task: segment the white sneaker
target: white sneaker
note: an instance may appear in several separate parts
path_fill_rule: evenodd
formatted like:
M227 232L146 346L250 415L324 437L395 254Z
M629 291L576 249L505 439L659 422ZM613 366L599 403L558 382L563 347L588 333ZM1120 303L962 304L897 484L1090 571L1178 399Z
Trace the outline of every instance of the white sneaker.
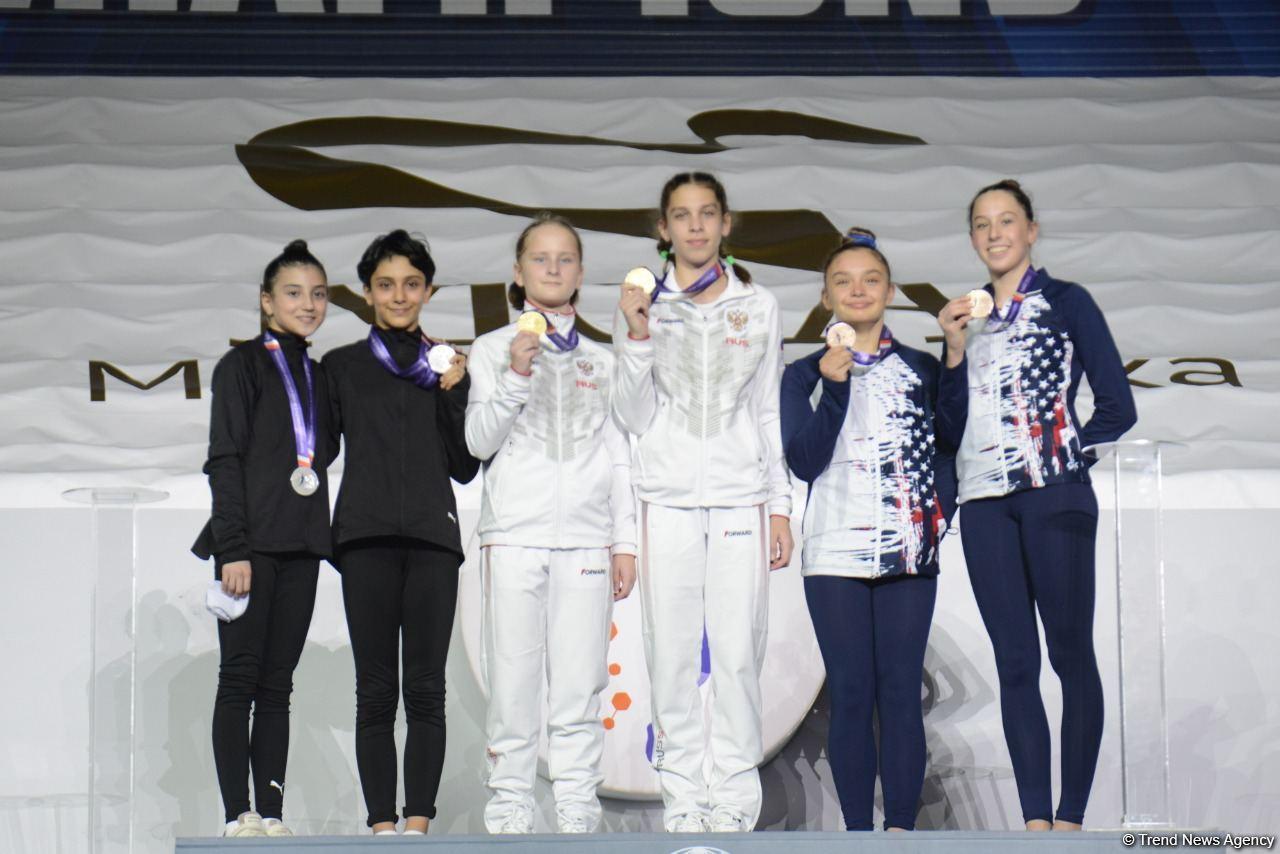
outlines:
M290 837L294 836L293 832L279 819L273 818L268 818L261 820L267 837Z
M712 812L709 824L710 831L716 833L731 833L746 832L751 829L747 826L747 820L741 813L724 807L718 807Z
M557 815L558 832L564 834L583 834L592 833L597 830L599 822L580 813L571 813L567 815Z
M533 832L533 816L531 811L519 808L515 808L510 811L497 831L498 834L529 834Z
M707 832L707 825L704 816L699 813L686 813L676 818L669 828L669 832L678 833L703 833Z
M240 815L236 822L227 822L223 836L228 838L243 837L261 837L267 835L261 816L255 812L249 811Z

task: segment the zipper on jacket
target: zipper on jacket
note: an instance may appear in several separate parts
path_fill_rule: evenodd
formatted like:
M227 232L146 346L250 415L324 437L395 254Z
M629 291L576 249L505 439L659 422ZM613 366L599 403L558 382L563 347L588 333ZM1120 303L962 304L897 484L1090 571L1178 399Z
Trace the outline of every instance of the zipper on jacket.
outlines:
M409 478L405 476L408 461L407 456L405 434L408 427L408 417L406 397L406 387L410 384L399 380L400 402L399 434L400 446L399 452L400 468L400 490L398 510L399 518L398 528L401 535L407 535L405 515L406 484Z
M555 472L555 511L553 518L555 529L555 540L558 545L563 542L561 535L564 527L561 475L565 450L563 444L565 433L563 398L563 365L559 365L555 374L556 397L556 412L553 424L557 431L557 458L553 467ZM572 360L572 353L568 358Z
M877 431L868 436L868 443L873 451L872 457L875 463L874 479L875 487L875 520L874 577L878 577L882 574L881 565L883 534L883 474L884 468L881 460L880 443ZM868 413L872 416L867 423L868 427L877 426L883 423L883 414L876 405L873 394L866 394L865 399L875 411Z
M708 400L710 391L709 374L709 344L708 339L709 319L700 309L695 306L693 312L699 319L702 325L701 331L702 339L702 354L703 360L701 380L702 389L702 411L699 448L698 488L699 506L707 506L706 471L706 460L707 428L709 412Z
M992 384L993 416L995 424L995 433L997 444L997 461L1002 481L1001 495L1009 494L1010 487L1008 465L1005 455L1006 441L1002 407L1003 398L1002 375L1002 366L1006 348L1006 342L1003 335L993 336L992 347L992 363L994 367L992 373Z

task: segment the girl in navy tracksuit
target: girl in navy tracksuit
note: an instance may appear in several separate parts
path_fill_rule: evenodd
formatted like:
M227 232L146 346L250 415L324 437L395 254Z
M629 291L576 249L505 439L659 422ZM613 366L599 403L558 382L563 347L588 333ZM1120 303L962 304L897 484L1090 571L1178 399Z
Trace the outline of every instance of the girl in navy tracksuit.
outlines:
M951 457L935 442L933 420L939 366L936 358L898 343L884 323L884 313L894 294L888 263L870 232L856 228L825 262L822 304L834 313L828 346L788 366L782 382L782 430L788 464L811 487L804 520L803 568L806 597L828 675L831 712L828 753L847 829L871 830L877 751L872 725L872 711L879 711L879 764L887 829L913 830L925 769L925 741L920 685L926 645L935 602L939 544L953 505L954 479ZM817 391L816 412L809 402Z
M1006 180L982 189L969 205L970 240L990 274L990 285L950 302L938 316L946 342L938 408L939 438L957 443L962 542L975 597L993 645L1000 684L1003 721L1025 821L1029 830L1078 829L1082 823L1100 746L1103 724L1103 694L1092 642L1097 507L1083 447L1117 439L1136 422L1136 412L1122 362L1102 314L1085 289L1031 267L1030 251L1039 233L1030 200L1016 181ZM1061 795L1056 813L1052 809L1049 728L1039 690L1040 650L1036 622L1037 610L1044 627L1050 662L1062 682ZM1094 398L1094 413L1081 427L1073 406L1081 374L1087 375Z
M303 240L295 240L265 268L259 302L268 324L264 333L231 349L219 362L213 374L209 453L205 467L212 493L212 516L191 549L199 558L213 557L224 594L248 601L241 616L218 624L220 665L213 719L213 753L227 820L224 835L234 837L293 835L281 821L289 736L289 712L293 672L301 657L313 611L320 559L330 556L329 513L326 466L332 450L315 444L326 439L327 398L323 372L309 357L307 340L325 319L329 295L325 271ZM252 773L255 810L251 808L248 787Z

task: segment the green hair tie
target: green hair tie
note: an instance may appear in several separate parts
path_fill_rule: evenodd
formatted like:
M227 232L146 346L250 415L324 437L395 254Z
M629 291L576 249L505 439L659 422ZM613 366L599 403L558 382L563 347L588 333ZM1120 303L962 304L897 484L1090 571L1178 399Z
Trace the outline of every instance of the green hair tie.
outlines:
M731 254L725 256L724 260L725 266L733 266L737 264L736 259Z
M658 253L660 257L664 262L669 260L669 251L665 249L659 249Z

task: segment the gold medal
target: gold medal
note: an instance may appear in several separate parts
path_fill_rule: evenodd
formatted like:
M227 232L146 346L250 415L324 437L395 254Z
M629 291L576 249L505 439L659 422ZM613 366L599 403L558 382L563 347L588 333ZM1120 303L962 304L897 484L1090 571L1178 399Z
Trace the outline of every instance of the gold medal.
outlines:
M526 311L520 315L516 324L518 332L530 332L536 335L540 336L546 333L548 327L546 319L540 312L534 311Z
M624 280L624 285L629 285L641 288L647 294L652 294L658 284L652 271L644 267L637 267L629 271Z

